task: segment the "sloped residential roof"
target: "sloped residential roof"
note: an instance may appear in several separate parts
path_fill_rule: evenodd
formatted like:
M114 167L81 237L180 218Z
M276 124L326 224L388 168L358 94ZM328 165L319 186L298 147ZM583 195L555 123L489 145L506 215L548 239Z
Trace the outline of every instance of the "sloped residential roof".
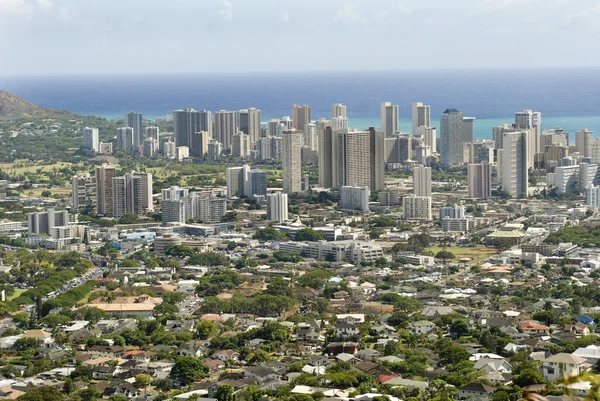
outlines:
M548 358L543 362L550 363L562 363L576 365L580 365L586 362L586 358L579 356L566 353L559 353Z

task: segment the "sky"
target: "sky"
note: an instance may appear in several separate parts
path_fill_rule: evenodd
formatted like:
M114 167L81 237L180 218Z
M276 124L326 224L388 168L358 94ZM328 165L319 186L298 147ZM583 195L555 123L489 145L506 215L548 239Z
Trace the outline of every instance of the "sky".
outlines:
M600 43L596 39L600 31L600 3L595 0L0 0L0 75L97 74L227 72L264 72L394 70L469 68L516 68L600 66Z

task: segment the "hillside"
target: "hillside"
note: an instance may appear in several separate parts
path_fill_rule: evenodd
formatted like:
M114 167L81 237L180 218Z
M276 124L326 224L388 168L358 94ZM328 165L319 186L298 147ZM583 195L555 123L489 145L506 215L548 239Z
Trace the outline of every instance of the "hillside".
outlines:
M57 118L74 116L74 114L67 111L61 110L50 109L37 106L11 93L1 90L0 91L0 119L25 118Z

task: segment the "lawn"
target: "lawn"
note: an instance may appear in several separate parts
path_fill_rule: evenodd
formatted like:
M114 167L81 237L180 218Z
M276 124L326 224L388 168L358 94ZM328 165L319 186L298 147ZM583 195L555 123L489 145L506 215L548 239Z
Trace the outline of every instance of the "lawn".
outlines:
M11 300L15 299L21 295L27 290L23 289L16 289L15 287L15 291L14 294L8 297L7 296L7 301L11 301Z
M453 253L455 255L455 259L451 260L457 262L462 258L468 258L472 259L473 263L481 262L491 256L497 253L493 248L489 248L481 246L479 247L447 247L446 251ZM431 252L435 255L444 248L439 247L430 247L425 249Z
M37 169L41 169L44 171L49 171L55 168L59 169L66 166L68 167L72 166L72 163L63 162L59 162L51 164L40 164L29 161L19 161L12 163L0 163L0 169L5 170L8 174L13 175L18 175L26 173L33 173L37 171Z

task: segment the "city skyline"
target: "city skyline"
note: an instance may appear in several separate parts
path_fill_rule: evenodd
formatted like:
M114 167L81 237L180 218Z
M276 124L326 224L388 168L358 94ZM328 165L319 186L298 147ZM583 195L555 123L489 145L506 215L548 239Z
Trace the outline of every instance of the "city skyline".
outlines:
M0 68L0 74L39 74L39 64L31 61L45 59L44 73L132 73L240 71L238 60L250 58L254 60L244 71L331 71L348 69L347 57L350 52L359 55L351 64L353 69L364 70L406 68L431 68L443 58L442 68L460 68L511 67L514 60L498 58L494 55L513 52L515 43L525 37L539 49L553 49L557 66L600 66L597 54L586 39L595 32L594 22L600 12L600 8L591 0L545 2L543 13L539 12L540 0L498 1L461 0L451 8L440 0L416 1L377 0L374 4L353 0L322 2L311 0L300 3L264 0L257 3L239 0L176 1L165 14L164 4L157 1L144 2L143 7L134 1L79 2L75 0L0 0L0 37L12 38L0 42L0 51L8 56ZM254 46L246 46L248 42L261 43L264 49L286 47L291 54L306 53L328 41L337 41L341 34L346 40L330 50L331 55L316 65L309 58L285 57L273 64L270 57L258 57ZM226 44L229 50L209 63L199 63L203 56L190 55L187 50L201 37L208 37L203 43L205 52L219 52ZM140 60L156 53L169 52L170 57L157 57L147 63L114 63L118 59ZM542 57L529 57L519 61L523 67L540 67L546 64ZM386 51L390 54L374 68L371 59ZM454 39L451 44L439 39L448 35ZM389 48L402 48L401 52L389 53ZM76 48L80 57L68 57ZM383 28L388 34L379 34Z

